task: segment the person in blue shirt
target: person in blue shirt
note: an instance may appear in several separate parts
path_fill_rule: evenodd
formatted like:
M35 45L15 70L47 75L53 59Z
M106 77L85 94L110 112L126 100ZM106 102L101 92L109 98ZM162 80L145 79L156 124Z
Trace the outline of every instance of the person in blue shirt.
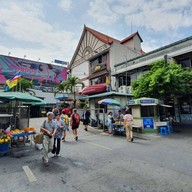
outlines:
M54 137L54 141L52 153L55 155L53 156L60 156L60 149L62 134L63 134L64 124L62 120L60 118L60 114L58 114L60 113L56 114L56 118L55 122L56 126L56 132Z

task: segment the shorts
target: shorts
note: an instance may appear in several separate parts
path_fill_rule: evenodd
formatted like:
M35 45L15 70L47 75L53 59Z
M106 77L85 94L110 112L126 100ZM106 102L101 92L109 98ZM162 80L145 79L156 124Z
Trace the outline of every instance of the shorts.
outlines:
M70 128L73 130L78 129L79 125L75 125Z
M88 119L84 119L83 121L83 125L88 125L89 124L89 120Z

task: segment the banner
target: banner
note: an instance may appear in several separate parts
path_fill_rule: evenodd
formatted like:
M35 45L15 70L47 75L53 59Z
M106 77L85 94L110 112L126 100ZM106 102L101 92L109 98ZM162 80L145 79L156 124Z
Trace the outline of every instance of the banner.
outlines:
M6 79L10 79L17 71L20 71L23 79L24 78L29 80L33 79L33 85L42 87L53 87L57 84L67 79L67 68L64 66L45 63L19 58L8 56L0 55L0 84L4 84L6 83Z

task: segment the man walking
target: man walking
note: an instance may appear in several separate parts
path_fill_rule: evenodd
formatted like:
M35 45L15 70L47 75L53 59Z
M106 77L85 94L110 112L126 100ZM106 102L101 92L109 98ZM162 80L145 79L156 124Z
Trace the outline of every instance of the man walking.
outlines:
M83 125L85 126L84 130L87 131L88 131L88 127L90 120L90 112L91 111L87 110L85 111L84 111L82 116L83 118Z
M126 135L127 141L131 142L132 140L133 142L133 139L132 126L133 116L129 113L128 109L126 112L125 110L125 114L123 118L124 120L124 127L126 131Z
M40 130L42 131L44 135L43 140L43 161L47 167L49 165L48 162L49 161L48 157L48 153L52 151L53 147L53 139L56 132L56 125L54 121L53 120L53 114L52 112L48 112L47 115L48 119L44 121L42 125Z
M74 136L74 138L77 142L78 139L77 130L79 126L80 122L80 118L79 113L78 115L76 108L75 110L74 108L73 113L71 117L71 121L70 121L72 128L71 126L73 134Z

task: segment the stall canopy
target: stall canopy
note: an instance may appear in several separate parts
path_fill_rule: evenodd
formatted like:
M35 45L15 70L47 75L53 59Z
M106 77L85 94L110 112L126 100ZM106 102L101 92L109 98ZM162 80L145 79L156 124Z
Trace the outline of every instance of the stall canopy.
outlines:
M18 92L1 92L0 95L0 99L1 101L12 100L26 102L42 102L43 104L43 100L41 99L26 93Z

